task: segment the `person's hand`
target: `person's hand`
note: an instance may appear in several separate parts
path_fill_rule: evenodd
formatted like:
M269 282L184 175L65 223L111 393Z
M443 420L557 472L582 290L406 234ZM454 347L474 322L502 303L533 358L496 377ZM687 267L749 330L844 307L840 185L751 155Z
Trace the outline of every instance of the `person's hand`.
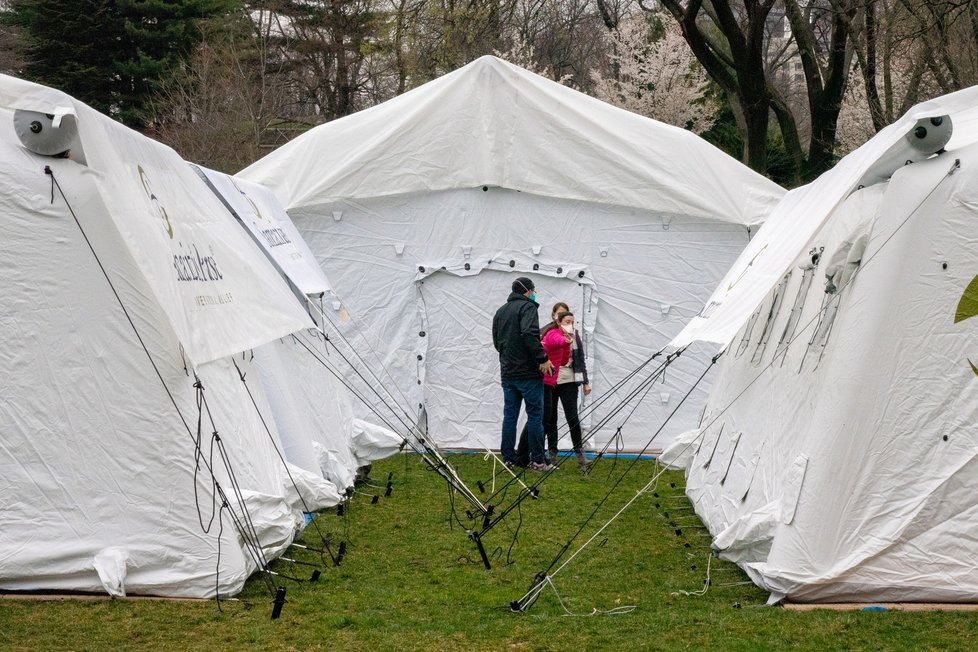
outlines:
M565 332L564 334L564 338L566 343L572 343L576 340L575 339L574 335L571 333L569 334Z
M585 396L590 395L591 391L591 386L588 384L584 384L583 387L583 392Z
M555 370L552 363L548 359L547 361L538 365L539 370L543 373L547 375L551 375L555 373Z

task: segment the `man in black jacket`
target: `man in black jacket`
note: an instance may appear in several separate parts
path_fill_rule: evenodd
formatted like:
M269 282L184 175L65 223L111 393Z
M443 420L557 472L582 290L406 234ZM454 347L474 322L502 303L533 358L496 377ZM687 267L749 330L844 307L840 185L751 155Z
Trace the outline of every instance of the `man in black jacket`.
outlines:
M521 402L525 402L527 411L531 470L548 470L544 455L543 404L543 373L553 374L555 370L541 344L535 289L532 280L521 276L512 283L512 291L504 305L497 310L493 319L492 331L494 347L499 353L502 386L504 397L504 412L502 426L501 453L505 463L512 465L516 463L516 428Z

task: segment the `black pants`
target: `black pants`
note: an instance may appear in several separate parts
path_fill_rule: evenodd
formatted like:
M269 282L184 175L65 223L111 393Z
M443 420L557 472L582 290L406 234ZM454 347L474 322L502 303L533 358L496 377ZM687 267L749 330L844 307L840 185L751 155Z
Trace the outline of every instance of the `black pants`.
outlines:
M576 453L581 451L582 441L582 434L578 410L578 385L573 382L558 384L555 388L544 384L544 411L543 422L548 452L555 456L558 450L557 407L559 402L562 406L570 431L573 449ZM520 436L516 457L518 465L525 466L529 460L527 427L525 425Z
M556 385L557 394L563 410L570 432L573 450L579 453L582 449L582 433L578 411L578 385L574 382L569 382ZM555 449L556 439L552 448ZM556 413L556 405L554 411Z

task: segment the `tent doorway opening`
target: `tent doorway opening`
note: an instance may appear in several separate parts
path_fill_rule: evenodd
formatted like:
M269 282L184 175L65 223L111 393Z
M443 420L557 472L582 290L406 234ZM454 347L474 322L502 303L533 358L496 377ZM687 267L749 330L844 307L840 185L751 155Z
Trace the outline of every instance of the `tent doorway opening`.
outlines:
M592 284L517 270L510 271L484 270L475 275L461 276L445 271L438 271L417 282L421 320L425 333L426 351L419 355L419 380L422 385L428 434L439 447L472 450L497 449L499 445L503 398L500 384L498 355L493 346L491 329L493 316L510 294L513 281L522 275L531 278L535 284L541 326L549 322L553 304L559 301L567 303L575 316L576 326L588 347L595 316ZM593 359L592 351L587 351L588 360Z

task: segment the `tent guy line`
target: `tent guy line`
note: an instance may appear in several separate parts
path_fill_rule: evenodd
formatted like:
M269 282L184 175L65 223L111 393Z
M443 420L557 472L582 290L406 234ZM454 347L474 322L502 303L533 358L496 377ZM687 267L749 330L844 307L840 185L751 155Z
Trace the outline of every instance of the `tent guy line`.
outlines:
M395 416L414 438L444 465L449 468L437 445L430 437L422 434L418 425L419 416L415 415L399 403L386 384L376 374L370 364L365 361L357 348L348 340L335 322L323 311L321 307L309 302L312 307L317 310L322 320L329 323L342 341L350 350L366 371L386 393L390 399L390 403L376 391L375 387L363 377L359 370L339 349L335 342L331 340L322 325L317 322L320 331L326 340L327 346L331 343L342 358L361 379L377 396L385 407L392 412ZM376 358L379 366L383 371L403 400L407 400L401 392L396 382L391 377L368 341L368 352ZM406 421L398 416L394 408L398 408ZM354 324L357 332L366 339L361 330ZM462 481L452 469L458 481Z
M272 578L248 509L234 475L232 465L215 426L212 437L212 445L216 441L219 453L231 483L242 517L235 512L222 485L217 479L211 463L200 455L200 416L198 420L198 437L195 437L184 415L151 354L109 275L50 166L45 166L43 172L51 178L52 187L57 189L118 304L169 399L195 446L195 470L202 461L211 478L212 487L221 500L221 508L218 515L226 509L235 527L273 596L278 596L281 590ZM203 386L195 375L195 383L201 403L206 409L206 400L203 396ZM198 505L198 518L202 525L196 493L198 485L194 482L195 500ZM215 593L215 600L219 603L221 598L219 591ZM220 577L217 571L215 582L219 587ZM210 525L203 532L209 534ZM219 534L224 532L222 523ZM52 204L54 198L52 189ZM246 528L245 523L251 524Z
M524 611L532 605L546 586L551 585L551 578L567 565L576 555L588 545L644 493L650 488L667 469L663 468L646 486L641 489L604 525L551 574L550 570L565 552L570 544L583 531L583 526L559 552L549 568L536 576L529 590L519 599L512 602L510 606L513 611ZM839 302L845 288L849 286L904 226L941 184L960 168L960 160L956 158L945 175L937 183L908 213L896 228L880 245L874 254L863 261L859 268L838 290L831 299ZM766 364L749 384L736 396L704 427L699 429L699 434L692 440L684 444L677 457L681 455L704 437L709 428L744 395L749 388L768 370L772 368L776 357ZM829 307L830 301L824 304L819 310L790 340L788 346L804 334ZM710 365L697 382L697 385L728 348L724 347L713 359ZM709 565L703 589L685 593L690 596L703 594L709 585ZM595 515L593 511L584 524ZM612 492L624 476L612 487ZM601 502L610 496L610 491Z
M647 442L641 453L635 457L582 523L578 529L557 552L547 569L536 575L529 591L521 598L511 603L511 610L516 611L525 611L535 600L539 593L538 589L534 595L534 590L541 586L547 578L552 578L572 560L643 494L656 484L659 478L666 469L660 471L643 487L563 563L551 573L570 548L571 544L578 538L600 509L610 498L621 483L635 467L644 453L650 448L653 442L662 432L670 420L715 366L721 354L717 353L676 406Z
M579 415L580 420L593 413L602 405L609 400L623 387L631 380L641 373L648 365L660 355L662 351L658 351L643 362L614 385L598 399L582 410ZM633 397L634 391L612 408L612 412L604 417L598 424L590 429L588 435L582 438L582 444L590 439L612 418L616 415L618 410ZM658 378L668 361L666 361L651 372L652 376L642 381L641 385ZM507 489L512 480L510 480L488 498L486 502L491 502L503 491ZM569 433L569 426L566 424L558 429L559 440ZM562 458L557 461L558 466L564 462Z
M681 352L675 352L669 356L633 389L615 405L611 409L590 431L587 436L582 437L582 444L588 441L605 425L621 412L640 394L659 379L669 364L679 356ZM592 411L609 399L629 381L638 375L660 353L656 353L618 383L608 392L590 406ZM484 535L498 523L513 506L510 505L500 514L485 524L479 535ZM543 473L529 488L531 494L537 496L538 488L556 469ZM510 480L486 502L490 502L514 481ZM559 468L566 458L559 458L554 466ZM521 501L527 497L522 495L515 500Z
M421 446L452 474L458 482L465 486L464 482L458 475L454 468L447 463L437 445L430 437L420 432L419 417L414 415L400 404L388 387L376 374L357 349L346 337L336 323L322 310L322 306L309 302L312 307L317 310L323 322L328 322L333 329L371 377L383 389L390 399L390 404L377 392L373 384L366 380L355 365L341 352L336 344L325 331L322 325L317 321L317 325L327 344L332 344L336 351L364 383L369 386L385 407L392 412L402 425L417 442ZM368 351L375 359L403 400L407 400L376 354L368 342ZM366 341L366 337L354 322L355 329ZM407 421L399 417L394 407L398 408ZM466 485L466 490L475 495Z
M939 181L911 210L891 234L884 240L873 254L860 264L859 268L849 278L820 308L793 336L788 342L787 349L814 324L820 320L833 302L840 303L844 291L858 278L860 274L907 223L932 194L939 188L942 183L960 168L960 159L955 159L945 175ZM740 392L729 401L701 430L705 432L717 422L768 370L772 369L779 356L775 355ZM729 343L721 349L720 356L728 350Z
M265 418L256 401L251 389L246 380L246 373L241 370L235 359L233 364L246 391L251 403L254 407L271 444L283 465L290 482L296 493L303 507L304 513L309 514L314 514L293 476L287 462L274 437ZM317 519L313 518L312 523L322 544L323 548L317 551L321 555L328 553L334 566L339 566L342 560L342 553L338 556L333 553L329 544L330 538L323 534ZM345 549L345 544L341 541L340 547Z
M390 408L376 390L333 342L323 333L327 341L333 344L334 349L356 374L392 412L401 425L418 440L416 444L409 436L401 435L404 444L410 446L433 469L442 474L448 473L453 479L452 485L465 495L474 506L484 512L485 508L472 491L468 488L455 471L440 454L436 448L418 434L412 426L404 422L395 411ZM304 348L345 385L367 407L393 431L397 432L398 428L379 413L375 406L368 402L363 395L356 390L338 370L332 369L326 361L318 356L314 349L303 344ZM436 459L437 463L428 459L429 455Z
M249 511L246 508L245 500L235 472L207 401L204 385L195 373L194 383L197 399L198 419L197 434L195 438L195 463L203 459L200 455L200 445L202 437L202 416L206 413L211 426L211 451L216 443L220 458L230 481L231 487L242 513L241 519L244 525L244 532L239 527L239 532L252 552L259 567L265 569L263 576L273 595L277 594L277 588L271 578L272 573L269 567L269 563L260 544L260 539ZM220 486L211 470L212 486L221 493L223 501L222 508L227 507L236 524L239 517L231 510Z
M326 338L327 346L331 343L337 348L325 330L324 324L328 323L339 338L350 350L373 380L382 388L389 398L389 402L379 396L385 407L395 412L391 405L395 406L408 421L417 423L419 416L410 408L411 404L403 393L400 387L390 374L374 348L366 339L366 335L351 315L350 320L354 330L364 341L366 345L367 353L386 378L386 382L381 379L374 370L374 366L366 361L358 348L354 346L344 334L342 330L324 309L322 304L323 298L319 296L319 306L307 296L306 302L318 331ZM391 386L400 398L394 396Z
M450 466L439 455L434 462L428 456L435 451L431 447L426 445L420 446L409 437L404 437L403 441L434 471L443 476L452 488L458 491L481 513L485 513L486 508L478 498L458 477ZM397 432L397 427L391 423L335 368L299 337L295 336L297 342L325 368L339 380L357 398L392 430ZM370 387L370 384L334 344L334 348L361 379ZM403 427L409 428L402 420Z

